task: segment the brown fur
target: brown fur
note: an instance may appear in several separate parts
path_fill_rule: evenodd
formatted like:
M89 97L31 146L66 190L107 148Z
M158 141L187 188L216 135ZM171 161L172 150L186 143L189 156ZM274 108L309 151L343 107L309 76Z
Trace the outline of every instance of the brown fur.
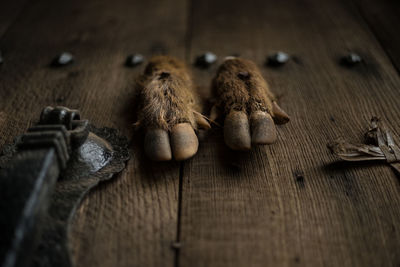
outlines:
M160 128L166 130L170 130L175 124L186 122L190 123L195 130L197 127L194 116L194 108L196 103L192 79L183 62L171 57L165 56L158 56L151 59L146 67L143 75L138 79L138 83L140 92L140 102L141 104L139 112L137 125L141 127Z
M227 115L232 109L245 112L249 115L256 111L265 111L272 114L272 101L276 100L269 88L267 82L265 81L256 65L251 61L239 58L235 58L231 59L227 59L219 68L216 76L213 81L213 90L216 95L217 102L216 105Z

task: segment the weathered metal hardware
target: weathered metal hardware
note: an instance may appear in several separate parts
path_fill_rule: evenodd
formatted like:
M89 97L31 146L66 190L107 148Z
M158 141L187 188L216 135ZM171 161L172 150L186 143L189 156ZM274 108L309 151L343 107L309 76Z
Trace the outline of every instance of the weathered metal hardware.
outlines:
M280 51L267 57L267 65L272 66L279 66L283 65L289 61L290 60L290 56L286 53Z
M361 62L362 62L362 60L361 56L355 53L349 53L349 54L341 58L341 64L346 66L349 67L355 66L357 64Z
M207 52L197 57L196 60L195 65L198 67L203 68L207 68L209 67L217 61L217 57L214 53L210 52Z
M74 56L70 53L68 52L63 52L55 58L54 59L51 64L54 67L59 67L68 65L73 63L75 60Z
M81 120L79 112L63 107L48 107L42 110L39 123L17 139L15 144L5 146L0 162L1 171L0 176L0 223L3 232L0 243L0 267L27 266L73 266L69 254L67 239L68 224L75 210L85 193L102 180L108 179L124 168L125 162L129 157L126 138L119 136L116 130L108 128L97 128L93 126L86 120Z
M132 54L127 57L125 64L125 66L130 67L135 67L143 63L144 61L144 56L140 54Z

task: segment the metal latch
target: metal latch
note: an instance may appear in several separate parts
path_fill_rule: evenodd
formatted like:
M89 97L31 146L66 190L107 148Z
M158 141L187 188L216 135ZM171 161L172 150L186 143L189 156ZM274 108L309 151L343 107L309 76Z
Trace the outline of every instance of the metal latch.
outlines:
M88 120L81 120L79 111L61 107L45 107L41 113L39 123L17 138L14 144L6 145L0 158L0 217L0 226L2 230L0 245L0 267L29 266L72 266L68 246L67 234L69 222L75 210L83 197L90 189L101 181L111 178L125 167L125 162L129 159L128 142L125 137L121 137L115 129L107 128L97 128L90 124Z

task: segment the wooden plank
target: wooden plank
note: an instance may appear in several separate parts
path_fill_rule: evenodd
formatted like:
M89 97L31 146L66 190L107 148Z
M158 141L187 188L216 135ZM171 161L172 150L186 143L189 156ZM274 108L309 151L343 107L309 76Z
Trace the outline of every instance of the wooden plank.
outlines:
M15 0L11 1L8 1L4 3L1 4L0 13L0 39L6 31L9 26L13 23L23 8L24 4L28 1L26 0Z
M363 17L372 31L376 36L384 49L389 55L393 63L400 74L400 39L398 27L397 25L400 25L400 2L395 0L383 0L379 1L373 0L369 0L365 1L357 0L356 3Z
M182 243L179 261L181 266L397 266L400 262L400 234L398 227L400 220L400 184L390 167L377 164L335 164L336 159L327 149L327 142L342 135L351 141L360 141L372 115L377 115L390 124L395 133L400 133L399 78L386 55L357 12L343 1L280 1L264 0L247 2L227 0L219 1L193 1L191 58L209 49L221 57L237 54L253 60L260 66L273 91L281 96L280 104L293 118L289 124L278 127L278 144L255 149L250 153L230 152L223 144L221 130L215 130L200 146L199 153L183 167L182 206L179 235ZM288 52L297 58L281 68L264 68L266 55L279 50ZM210 96L210 81L216 70L215 66L208 70L195 70L196 80L204 97ZM349 51L355 51L364 57L364 63L351 69L341 66L338 59Z
M136 52L149 56L160 51L184 58L186 26L186 0L168 1L145 0L137 1L116 1L96 0L83 2L78 0L58 1L43 0L31 2L19 20L8 31L1 43L9 61L0 69L1 145L12 140L15 135L22 132L32 123L37 120L42 108L47 105L62 105L81 110L82 117L90 119L95 125L115 127L132 139L131 159L125 171L113 181L102 186L85 199L71 231L72 245L77 266L170 266L174 264L175 254L169 244L176 239L178 196L179 163L153 164L142 157L141 140L138 136L133 136L133 127L135 107L133 103L135 77L143 70L143 66L132 70L123 66L127 55ZM51 60L62 51L68 51L76 55L76 63L71 66L56 69L48 67Z

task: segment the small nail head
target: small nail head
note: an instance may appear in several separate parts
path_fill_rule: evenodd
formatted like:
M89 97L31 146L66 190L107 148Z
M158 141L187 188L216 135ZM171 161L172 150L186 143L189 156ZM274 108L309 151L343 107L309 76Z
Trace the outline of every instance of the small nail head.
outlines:
M303 172L299 171L295 171L297 172L294 172L295 181L299 183L304 183L304 179L305 180Z
M135 67L143 63L144 61L144 56L140 54L132 54L127 57L125 65L128 67Z
M71 53L67 52L63 52L55 58L52 63L52 66L59 67L68 65L74 62L75 60L74 56Z
M290 57L287 53L279 51L279 52L276 53L269 56L268 56L267 60L267 64L271 66L279 66L284 64L289 61Z
M197 57L196 62L195 61L196 66L203 68L207 68L209 67L217 61L217 57L214 53L210 52L207 52Z
M300 174L297 174L296 177L296 181L299 182L303 182L304 180L304 176Z
M353 66L361 62L362 60L361 56L355 53L352 52L347 55L341 58L343 59L341 61L344 65L349 66Z

